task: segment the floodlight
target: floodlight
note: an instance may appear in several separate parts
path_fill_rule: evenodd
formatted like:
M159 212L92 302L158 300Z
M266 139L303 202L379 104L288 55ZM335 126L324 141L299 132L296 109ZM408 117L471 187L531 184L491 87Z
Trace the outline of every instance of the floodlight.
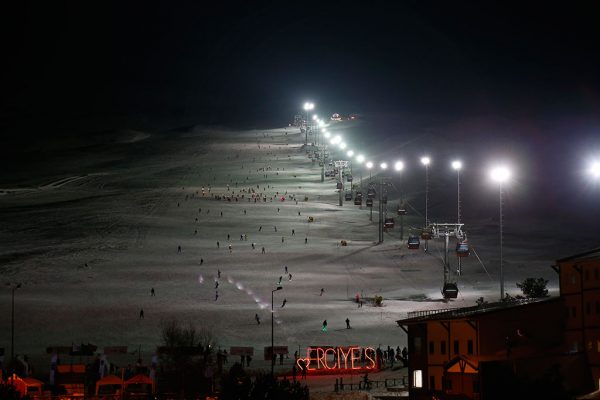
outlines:
M328 131L324 131L324 136L326 139L330 138L330 133Z
M387 169L388 166L387 163L384 162L380 164L380 168L384 170Z
M361 154L359 154L356 158L357 162L359 163L363 163L365 159L365 157Z
M316 121L317 119L318 121L318 117L315 113L315 115L313 115L312 119Z
M404 166L404 163L401 161L397 161L394 166L394 167L396 171L400 171L403 170Z
M420 160L423 165L427 166L429 165L431 161L429 157L422 157L421 160Z
M314 104L309 102L306 102L304 105L304 110L308 111L314 109Z
M365 164L368 169L371 169L373 167L373 163L370 161L369 161Z
M592 162L588 170L588 173L594 178L600 178L600 162L596 161Z
M462 169L462 162L458 160L456 160L452 162L451 165L454 170L458 170L457 171Z
M490 175L491 179L497 182L502 183L508 180L510 176L510 172L506 167L502 166L497 166L499 167L495 167L490 171Z
M349 157L352 157L354 154L355 153L351 150L350 149L347 153L348 158Z
M346 148L347 146L345 142L341 142L339 145L339 146L342 150Z

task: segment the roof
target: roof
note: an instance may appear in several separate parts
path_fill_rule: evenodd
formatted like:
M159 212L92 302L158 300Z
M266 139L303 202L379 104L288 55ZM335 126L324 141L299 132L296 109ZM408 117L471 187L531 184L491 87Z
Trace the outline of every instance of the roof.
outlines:
M153 384L153 383L152 379L145 375L141 374L137 374L131 378L126 381L125 382L125 386L126 386L134 384Z
M96 384L97 386L104 385L122 385L123 383L122 379L114 375L109 375L99 380Z
M396 321L399 326L429 321L450 320L469 318L475 317L481 315L504 310L552 301L560 300L560 297L549 297L551 298L530 299L508 302L499 302L484 304L480 306L476 306L450 309L446 309L428 310L409 312L406 319Z
M557 260L558 263L583 258L592 258L596 257L600 258L600 248L596 248L596 249L591 250L581 253L573 255L560 259Z

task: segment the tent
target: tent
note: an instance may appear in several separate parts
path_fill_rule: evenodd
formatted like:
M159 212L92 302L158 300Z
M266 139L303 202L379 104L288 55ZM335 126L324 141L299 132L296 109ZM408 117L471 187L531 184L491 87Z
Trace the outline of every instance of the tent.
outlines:
M40 396L44 393L42 392L43 388L43 382L39 380L33 378L25 377L27 378L22 378L26 386L27 393L31 396L29 397L36 396Z
M150 388L153 394L154 390L154 381L149 377L142 374L138 374L124 382L124 390L131 392L145 392L143 393L149 392L148 388Z
M106 387L103 391L111 390L110 386L119 386L121 390L122 389L123 383L122 379L114 375L109 375L101 379L96 382L96 392L95 390L96 395L98 395L100 391L101 387ZM114 394L114 389L112 389L111 393L108 394Z
M44 393L42 393L43 382L33 378L21 378L14 374L8 378L8 386L14 386L17 391L23 396L28 395L29 393L30 397L36 396L40 396Z

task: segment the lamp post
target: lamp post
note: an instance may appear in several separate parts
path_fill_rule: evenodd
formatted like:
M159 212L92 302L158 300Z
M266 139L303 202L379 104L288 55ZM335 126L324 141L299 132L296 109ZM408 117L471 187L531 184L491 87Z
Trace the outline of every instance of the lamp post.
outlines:
M453 169L457 171L457 223L461 224L460 223L461 216L460 197L460 171L462 168L462 162L458 160L454 160L451 165Z
M384 239L383 233L384 221L384 197L383 193L384 187L384 179L382 176L380 180L379 195L379 227L378 231L379 235L379 243L383 243ZM380 164L380 168L384 171L387 170L388 164L384 162Z
M394 166L395 170L400 173L403 169L405 164L401 161L397 161ZM403 240L403 216L404 215L400 214L400 240ZM403 185L399 184L400 192L400 199L399 204L403 204L402 197L402 186Z
M10 361L11 363L14 359L14 325L15 327L14 318L14 305L15 291L21 287L21 283L16 284L12 289L12 301L11 322L11 357Z
M308 117L309 111L313 110L314 108L314 104L310 102L306 102L303 107L306 113L305 126L305 146L307 146L308 126Z
M491 170L490 175L492 180L498 183L499 187L499 228L500 250L500 293L501 295L500 300L503 301L505 296L504 289L503 259L503 191L504 183L508 180L510 176L510 172L506 167L500 166L501 167L496 167Z
M428 214L428 188L429 184L428 173L428 167L431 161L429 157L426 156L421 158L421 162L425 167L425 227L426 229L429 225ZM428 252L428 240L425 240L424 252Z
M368 161L365 165L369 171L369 186L371 183L372 175L372 171L373 163L370 161ZM369 221L373 222L372 221L372 205L370 208L370 214Z
M272 290L271 312L271 378L274 378L274 367L275 363L274 354L274 308L273 304L274 300L274 292L278 291L282 289L282 286L277 286L276 289Z

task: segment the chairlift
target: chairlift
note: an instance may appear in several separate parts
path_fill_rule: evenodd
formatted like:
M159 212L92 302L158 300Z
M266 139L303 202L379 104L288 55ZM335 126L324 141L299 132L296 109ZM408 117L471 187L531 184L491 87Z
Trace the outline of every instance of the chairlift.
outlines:
M410 249L414 250L419 249L420 245L420 241L419 237L415 235L410 235L407 242L408 249Z
M346 175L346 178L347 182L352 182L353 180L353 179L352 175Z
M395 225L395 223L394 218L385 218L384 223L384 228L389 229L393 229Z
M470 248L467 242L458 242L456 246L456 253L458 257L465 257L469 256L470 252Z
M373 199L371 198L367 198L366 202L366 206L369 207L373 207Z
M425 228L425 229L422 230L421 235L421 239L424 240L431 240L432 238L432 233L430 229Z
M352 200L352 193L350 192L346 192L345 195L345 200L348 201Z
M376 192L374 188L370 187L367 192L367 197L370 199L372 199L376 196Z
M397 210L397 214L400 216L406 215L407 213L406 209L403 207L399 206Z
M341 190L343 188L343 184L341 182L337 182L336 184L336 188L337 190Z
M444 284L442 291L443 297L446 299L452 298L453 299L457 298L458 292L458 287L456 283L448 282Z
M362 205L362 192L358 191L357 191L354 198L354 204L359 206Z

